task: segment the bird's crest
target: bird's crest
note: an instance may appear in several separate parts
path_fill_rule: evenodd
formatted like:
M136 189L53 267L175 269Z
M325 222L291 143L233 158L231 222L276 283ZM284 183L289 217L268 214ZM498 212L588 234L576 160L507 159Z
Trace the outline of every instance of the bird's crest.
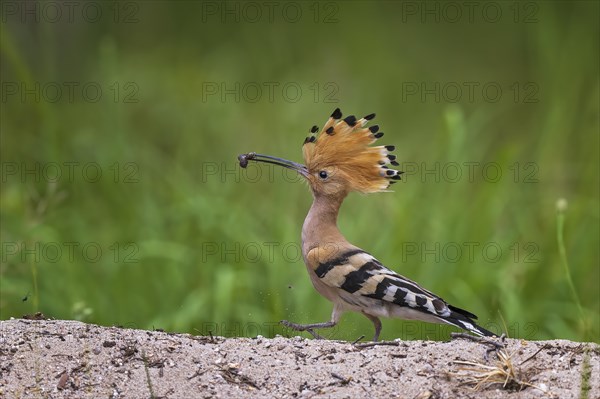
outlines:
M363 193L372 193L386 190L392 184L399 180L402 172L392 169L388 165L399 166L395 155L390 153L396 148L392 146L371 146L375 141L383 136L383 132L379 132L378 124L367 128L368 122L374 118L376 114L370 114L358 119L353 115L348 116L342 120L342 113L338 107L332 114L320 131L317 126L313 126L310 136L305 139L303 146L303 157L309 173L316 173L325 168L333 169L335 173L340 173L342 178L347 182L348 191L357 191Z

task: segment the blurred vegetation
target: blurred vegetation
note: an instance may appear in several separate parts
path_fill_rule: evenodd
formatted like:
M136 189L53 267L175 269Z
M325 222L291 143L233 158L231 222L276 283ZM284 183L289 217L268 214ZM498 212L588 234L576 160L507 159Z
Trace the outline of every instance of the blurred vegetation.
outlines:
M328 321L332 305L314 292L298 252L301 226L312 199L304 183L274 168L239 170L236 154L255 151L301 161L301 143L313 124L321 125L336 106L346 114L375 112L386 144L395 144L406 178L390 193L367 196L351 195L341 209L339 224L348 239L378 257L386 265L415 280L452 303L480 315L481 324L514 337L598 341L600 332L599 185L599 7L597 2L499 2L503 16L493 23L476 8L471 21L466 9L458 21L441 2L429 2L434 14L420 14L421 2L356 2L280 2L271 15L265 8L260 15L240 2L230 2L224 15L221 2L95 2L102 15L76 8L71 21L66 10L58 22L50 10L40 10L39 21L13 10L20 2L4 2L1 29L1 155L2 159L0 305L2 320L38 311L55 318L79 319L94 323L205 334L246 335L288 333L273 324L282 319L304 322ZM382 337L448 339L448 327L385 319ZM372 324L361 315L347 314L329 337L349 340L372 333Z

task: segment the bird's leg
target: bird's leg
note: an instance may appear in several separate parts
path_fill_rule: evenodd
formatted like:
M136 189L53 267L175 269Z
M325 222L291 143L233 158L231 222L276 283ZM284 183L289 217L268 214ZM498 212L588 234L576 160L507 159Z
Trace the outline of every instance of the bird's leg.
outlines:
M280 323L285 326L294 330L299 331L306 331L310 333L314 338L319 339L325 339L317 333L312 329L329 328L334 327L338 322L332 321L319 323L307 324L304 325L291 322L283 319Z
M330 321L326 322L309 324L304 325L295 323L285 320L280 321L281 324L287 327L297 331L306 331L310 333L314 338L319 339L325 339L315 332L314 329L326 328L330 328L335 326L339 321L341 315L343 311L341 307L337 305L334 305Z
M377 342L381 331L382 327L381 321L376 317L363 312L363 313L367 318L373 322L375 330L375 334L373 340L373 342Z

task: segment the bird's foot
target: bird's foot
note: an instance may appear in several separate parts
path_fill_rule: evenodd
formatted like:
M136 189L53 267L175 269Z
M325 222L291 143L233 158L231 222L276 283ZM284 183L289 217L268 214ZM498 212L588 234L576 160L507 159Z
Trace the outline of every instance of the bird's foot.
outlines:
M325 323L321 323L311 324L304 325L291 322L286 320L283 320L279 322L286 327L290 328L297 331L305 331L309 333L316 339L326 339L314 331L315 328L325 328L332 327L329 322Z

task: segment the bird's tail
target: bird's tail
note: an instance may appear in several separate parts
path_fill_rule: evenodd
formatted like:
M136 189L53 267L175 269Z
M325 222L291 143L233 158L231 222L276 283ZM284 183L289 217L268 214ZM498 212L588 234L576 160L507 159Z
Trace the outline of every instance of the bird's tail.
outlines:
M441 318L442 321L448 324L453 325L460 328L468 331L479 336L494 337L496 336L496 334L478 325L473 321L478 317L469 312L459 308L454 307L449 305L451 312L449 316Z

